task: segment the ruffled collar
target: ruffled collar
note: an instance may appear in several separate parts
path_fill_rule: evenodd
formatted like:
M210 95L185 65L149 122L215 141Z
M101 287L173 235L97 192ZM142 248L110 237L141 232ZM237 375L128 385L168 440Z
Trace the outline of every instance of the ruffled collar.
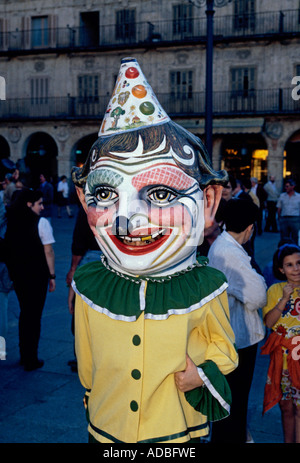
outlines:
M172 315L182 315L198 309L224 291L227 286L226 278L221 272L208 266L205 258L203 263L199 262L194 266L176 274L171 275L171 278L131 277L116 272L108 268L104 260L92 262L82 266L76 270L72 284L74 291L93 309L114 319L126 321L135 321L143 311L145 318L160 320L165 319Z

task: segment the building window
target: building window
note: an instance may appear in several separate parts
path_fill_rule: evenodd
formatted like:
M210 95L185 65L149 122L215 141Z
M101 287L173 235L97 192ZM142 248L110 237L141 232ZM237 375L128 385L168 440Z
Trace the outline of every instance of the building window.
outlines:
M116 20L115 35L117 40L128 41L135 41L136 35L136 14L135 10L131 9L125 9L116 12Z
M94 103L99 101L99 75L84 75L78 77L78 91L79 103Z
M249 110L254 111L256 102L255 81L255 68L251 67L247 68L235 68L231 69L231 111L245 111Z
M32 33L31 37L32 43L32 47L44 47L49 45L49 33L48 16L41 16L37 17L32 17L31 20L31 25Z
M48 104L49 92L49 81L48 77L38 77L36 78L32 78L30 81L30 86L31 104L33 105L37 105Z
M255 29L255 0L234 0L234 30L243 30L248 29L252 31Z
M173 35L179 35L184 36L193 34L193 6L184 4L173 5Z
M85 12L80 14L80 46L99 46L99 12Z
M184 113L189 112L193 110L193 71L189 70L183 70L179 71L170 71L170 112L175 113Z

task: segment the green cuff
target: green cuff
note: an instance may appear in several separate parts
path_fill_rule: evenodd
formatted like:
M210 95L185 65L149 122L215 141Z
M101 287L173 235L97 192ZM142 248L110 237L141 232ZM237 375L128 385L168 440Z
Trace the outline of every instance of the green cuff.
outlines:
M204 383L204 387L200 387L192 390L185 393L185 397L188 402L194 409L207 417L208 421L218 421L228 416L230 412L231 396L231 392L225 376L220 371L217 366L213 361L210 360L198 366L198 372Z

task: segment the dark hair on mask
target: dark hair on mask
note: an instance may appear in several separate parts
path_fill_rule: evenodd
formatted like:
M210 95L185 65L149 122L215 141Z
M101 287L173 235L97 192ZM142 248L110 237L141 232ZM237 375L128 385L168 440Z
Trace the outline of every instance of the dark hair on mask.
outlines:
M143 153L137 158L142 164L143 158L146 154L159 148L165 139L165 145L161 151L153 154L153 157L159 157L163 163L164 158L172 149L176 155L175 163L186 173L197 180L202 189L213 184L225 185L228 180L228 175L225 170L215 171L212 167L206 148L199 138L179 125L172 121L163 124L125 132L111 136L107 136L99 137L90 150L87 160L82 168L72 168L72 180L76 186L83 188L86 182L87 177L94 163L98 161L101 157L107 157L118 160L122 159L124 154L128 152L128 158L130 158L130 153L136 149L140 138L142 139L143 147ZM191 159L191 149L195 154L195 159L193 165L187 165L185 161ZM118 157L118 152L123 155Z

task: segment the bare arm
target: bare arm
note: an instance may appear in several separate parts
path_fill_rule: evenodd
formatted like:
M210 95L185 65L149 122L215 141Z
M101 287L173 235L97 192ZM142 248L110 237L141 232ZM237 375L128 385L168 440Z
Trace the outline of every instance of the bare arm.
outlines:
M272 328L279 319L281 316L290 297L290 296L293 292L293 286L289 284L288 284L284 286L283 291L283 295L282 297L274 307L273 309L272 309L265 315L264 320L265 323L268 328Z
M51 244L47 244L45 245L44 246L44 251L50 275L54 275L55 273L55 257L53 248ZM52 292L55 290L56 286L55 279L50 279L49 284L49 291Z
M71 261L71 265L66 277L66 282L68 286L70 286L72 282L73 276L78 265L82 259L83 256L74 255L73 253Z

